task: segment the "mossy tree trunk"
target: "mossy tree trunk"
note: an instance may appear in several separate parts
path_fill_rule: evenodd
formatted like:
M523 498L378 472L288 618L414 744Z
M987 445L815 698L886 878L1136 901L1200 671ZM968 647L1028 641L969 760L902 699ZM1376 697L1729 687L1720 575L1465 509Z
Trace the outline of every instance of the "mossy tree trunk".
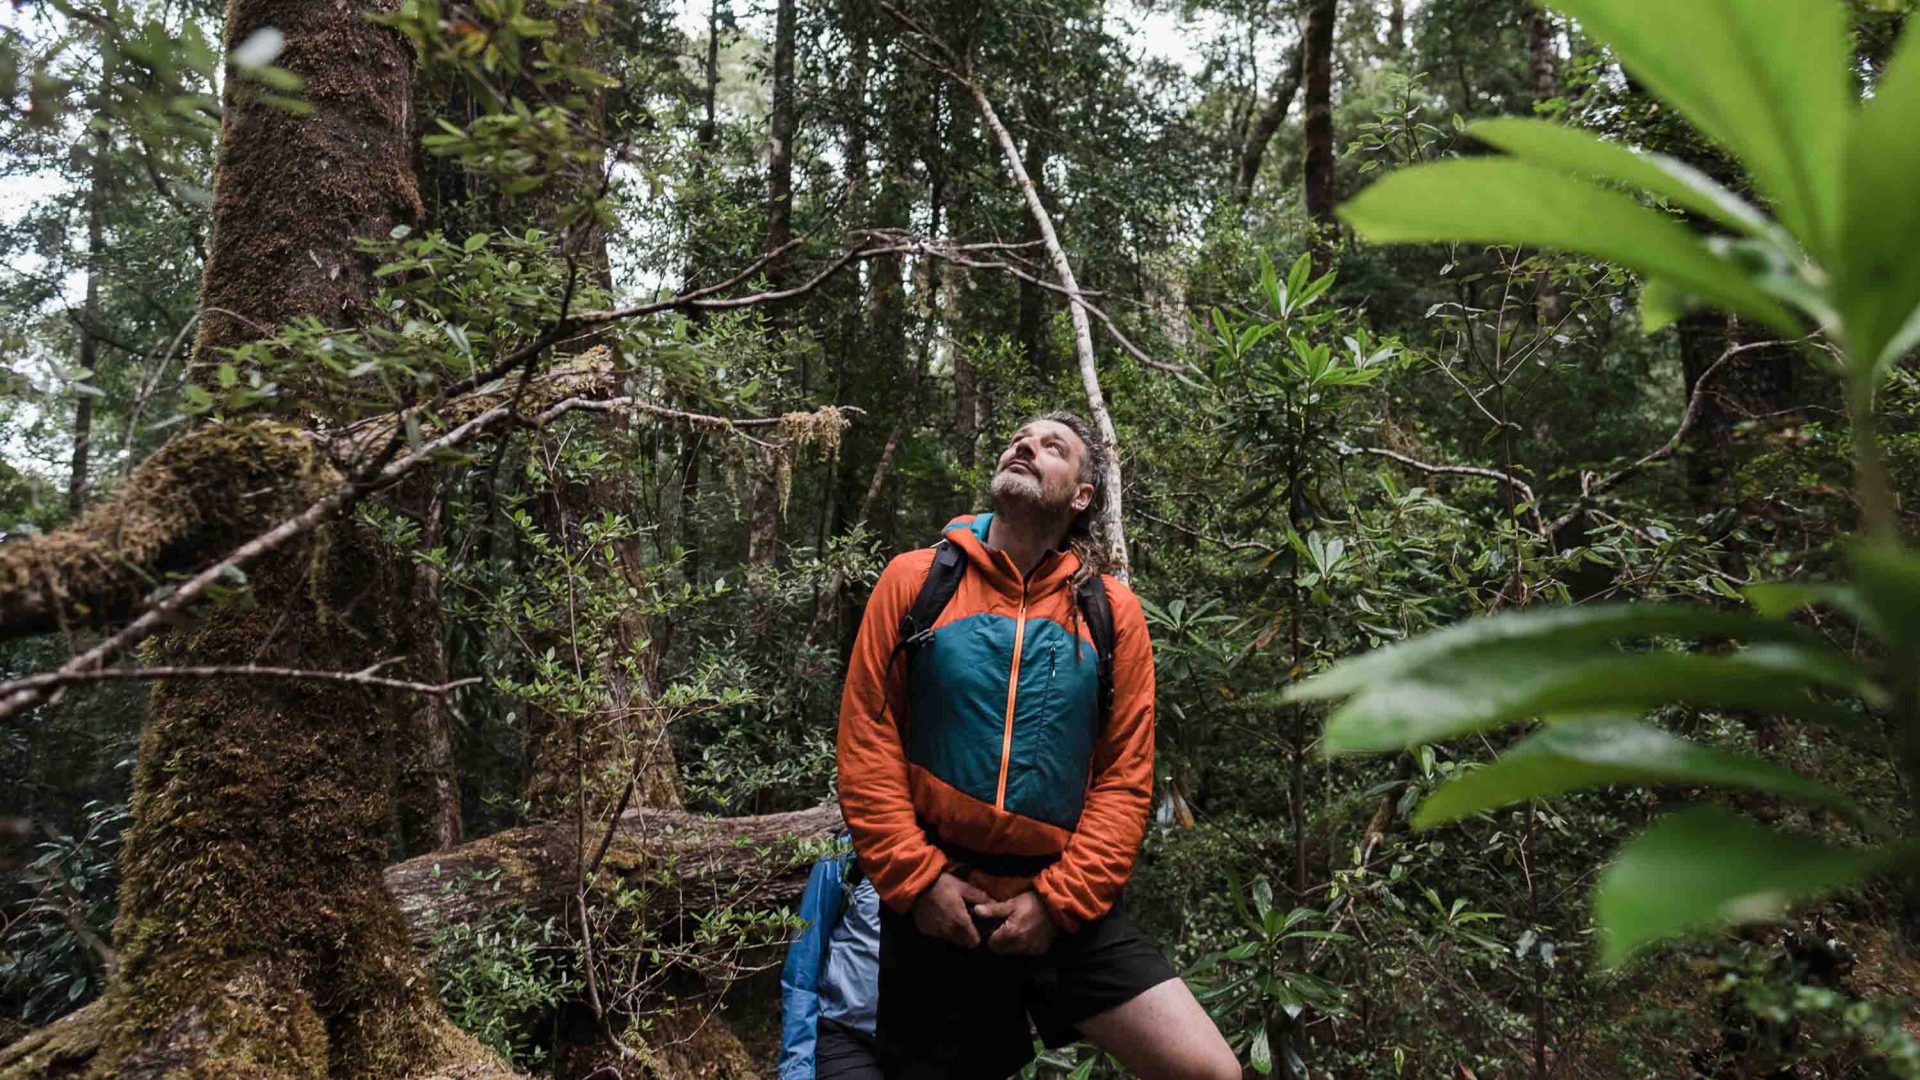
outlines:
M117 980L100 1006L67 1022L63 1035L104 1024L81 1061L74 1038L57 1039L7 1062L7 1075L322 1077L505 1075L505 1066L446 1020L382 878L395 811L391 792L392 716L366 688L334 683L185 680L157 684L136 770L132 821L123 845ZM307 115L266 104L240 79L229 80L214 182L213 228L194 365L200 380L223 361L222 351L303 315L345 327L362 320L371 297L373 260L352 250L356 237L381 237L420 213L411 157L411 55L402 39L369 23L360 4L323 0L230 0L226 28L230 47L269 27L285 36L279 63L305 78ZM253 566L245 602L209 603L199 622L153 639L146 660L164 664L264 664L313 669L359 669L384 657L394 638L389 596L396 571L350 523L321 528ZM316 444L289 429L270 468L280 482L234 495L287 511L309 503L341 481ZM269 454L240 440L261 425L233 425L231 477L239 482ZM325 392L294 380L302 416L325 417ZM219 426L196 441L218 445Z

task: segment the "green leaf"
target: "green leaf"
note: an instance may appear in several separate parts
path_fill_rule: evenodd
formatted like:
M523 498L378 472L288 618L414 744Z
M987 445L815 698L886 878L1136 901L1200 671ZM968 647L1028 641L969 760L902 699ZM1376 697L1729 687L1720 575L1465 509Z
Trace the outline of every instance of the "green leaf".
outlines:
M1648 943L1719 925L1773 918L1793 903L1853 883L1891 863L1903 853L1899 848L1841 849L1799 836L1771 831L1715 808L1696 808L1667 815L1623 848L1603 873L1595 891L1595 915L1601 931L1601 963L1614 966Z
M1669 202L1714 220L1734 230L1756 236L1767 236L1775 227L1762 213L1694 167L1664 155L1636 152L1616 143L1604 141L1582 130L1543 120L1508 117L1478 121L1469 126L1466 133L1522 160L1656 194Z
M1508 647L1529 642L1590 643L1642 637L1715 637L1820 645L1822 639L1801 627L1748 613L1690 604L1627 603L1540 608L1472 619L1343 661L1327 671L1286 689L1283 701L1340 698L1431 664L1478 650Z
M1752 789L1824 805L1858 820L1858 809L1843 795L1793 771L1770 762L1693 743L1648 725L1605 719L1584 719L1555 723L1504 753L1496 761L1444 784L1423 802L1412 819L1416 828L1425 829L1489 809L1564 791L1614 784L1674 784Z
M1834 291L1843 307L1845 346L1855 364L1868 368L1889 366L1920 342L1920 235L1920 202L1912 195L1920 181L1920 105L1920 23L1909 24L1900 47L1856 117L1845 157L1846 215Z
M1895 665L1907 669L1920 655L1920 556L1910 549L1889 543L1861 542L1848 550L1848 559L1859 583L1853 593L1859 600L1853 611L1873 632L1896 651Z
M1851 722L1855 714L1806 695L1809 684L1859 691L1871 690L1869 678L1844 655L1823 646L1764 644L1728 656L1673 652L1626 654L1579 644L1535 643L1465 656L1368 687L1352 697L1327 720L1323 742L1325 753L1398 749L1527 719L1604 712L1632 715L1669 703L1747 709L1837 723Z
M1338 211L1365 238L1378 242L1462 241L1528 245L1587 254L1632 268L1646 276L1665 278L1693 294L1797 336L1801 331L1795 317L1757 286L1740 265L1711 253L1706 243L1673 218L1642 205L1629 196L1602 188L1549 167L1512 159L1482 158L1445 161L1398 170L1368 187Z
M1261 1023L1254 1036L1249 1051L1249 1063L1255 1071L1263 1075L1270 1074L1273 1066L1269 1036L1265 1023Z
M1840 211L1840 174L1833 164L1842 160L1850 117L1849 46L1844 5L1824 0L1555 0L1552 5L1578 21L1583 32L1611 49L1623 67L1712 140L1728 150L1745 165L1783 223L1818 260L1829 262Z

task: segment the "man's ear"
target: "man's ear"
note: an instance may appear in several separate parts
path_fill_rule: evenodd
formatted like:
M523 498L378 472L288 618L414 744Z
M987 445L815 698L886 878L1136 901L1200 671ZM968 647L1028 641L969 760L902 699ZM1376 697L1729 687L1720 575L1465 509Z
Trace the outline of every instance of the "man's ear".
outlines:
M1094 493L1094 488L1092 484L1081 483L1072 504L1073 509L1076 513L1084 511L1091 504Z

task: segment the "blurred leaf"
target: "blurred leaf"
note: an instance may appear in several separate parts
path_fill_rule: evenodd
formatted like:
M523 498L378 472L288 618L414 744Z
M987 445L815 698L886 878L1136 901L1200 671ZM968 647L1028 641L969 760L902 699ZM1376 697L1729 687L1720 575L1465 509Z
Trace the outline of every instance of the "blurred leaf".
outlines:
M1900 47L1869 97L1860 106L1845 155L1846 212L1841 239L1842 257L1835 268L1834 294L1840 298L1846 327L1845 347L1856 365L1887 368L1920 342L1920 237L1920 203L1913 194L1920 177L1920 98L1920 23L1909 23Z
M1736 231L1761 236L1775 226L1755 208L1692 166L1664 155L1637 152L1575 128L1538 119L1505 117L1478 121L1468 127L1467 134L1526 161L1624 185L1629 189L1653 193L1676 205L1712 219Z
M1688 0L1554 0L1553 6L1577 20L1583 33L1610 47L1623 67L1710 139L1734 154L1748 169L1782 221L1816 258L1827 261L1840 210L1838 161L1842 161L1851 109L1848 76L1850 53L1843 5L1825 0Z
M1805 629L1782 621L1697 604L1597 604L1574 607L1542 608L1465 620L1447 628L1343 661L1330 670L1286 689L1284 701L1315 700L1346 696L1427 665L1475 651L1534 642L1563 644L1592 643L1639 637L1721 637L1820 645L1821 639Z
M1369 186L1340 209L1340 216L1367 239L1379 243L1458 241L1529 245L1596 256L1671 282L1699 296L1795 336L1802 332L1795 316L1755 285L1744 266L1712 254L1706 243L1673 218L1642 205L1629 196L1600 187L1551 168L1505 157L1447 160L1399 170Z
M1670 703L1743 708L1838 723L1854 719L1848 710L1807 697L1809 684L1856 690L1867 687L1866 677L1845 656L1823 646L1767 644L1726 656L1670 652L1627 654L1577 644L1537 642L1453 658L1371 686L1356 694L1328 718L1323 743L1327 752L1397 749L1520 720L1604 711L1632 714Z
M1613 784L1675 784L1747 788L1822 804L1857 819L1860 812L1847 797L1805 776L1770 762L1693 743L1644 724L1604 719L1583 719L1555 723L1510 749L1492 763L1451 780L1427 797L1412 819L1415 827L1423 830L1485 810L1564 791Z
M1840 849L1803 837L1767 830L1721 810L1703 807L1668 814L1623 849L1603 873L1595 892L1595 914L1601 930L1601 963L1615 966L1645 944L1724 924L1775 918L1791 904L1852 883L1892 863L1900 854L1899 849Z

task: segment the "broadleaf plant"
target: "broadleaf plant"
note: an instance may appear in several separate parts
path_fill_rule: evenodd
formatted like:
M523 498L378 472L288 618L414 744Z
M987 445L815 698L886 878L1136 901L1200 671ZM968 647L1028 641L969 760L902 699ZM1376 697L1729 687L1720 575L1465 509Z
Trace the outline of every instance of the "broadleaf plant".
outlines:
M1776 764L1710 749L1643 724L1640 717L1672 704L1749 709L1821 722L1850 723L1875 710L1893 719L1909 789L1920 777L1920 556L1902 544L1873 419L1875 392L1920 338L1920 142L1920 31L1911 27L1876 83L1855 93L1844 6L1832 0L1561 0L1555 3L1641 83L1743 166L1764 210L1682 163L1538 119L1496 119L1468 126L1467 132L1505 155L1443 161L1399 170L1369 187L1340 211L1361 236L1377 242L1463 241L1536 246L1601 258L1641 274L1643 321L1653 330L1692 304L1717 305L1808 341L1836 362L1847 387L1861 530L1846 548L1853 583L1770 583L1750 589L1751 613L1676 604L1605 605L1494 614L1348 660L1285 691L1290 701L1337 700L1322 741L1326 751L1399 749L1537 719L1545 725L1491 765L1459 775L1428 796L1414 823L1427 828L1480 811L1584 787L1628 783L1737 788L1822 806L1853 823L1859 840L1844 846L1766 828L1716 808L1696 807L1667 815L1624 847L1595 887L1602 961L1615 964L1643 945L1717 925L1776 916L1784 907L1914 859L1915 846L1865 823L1845 795ZM1785 619L1812 604L1829 606L1860 625L1865 659L1839 651Z

